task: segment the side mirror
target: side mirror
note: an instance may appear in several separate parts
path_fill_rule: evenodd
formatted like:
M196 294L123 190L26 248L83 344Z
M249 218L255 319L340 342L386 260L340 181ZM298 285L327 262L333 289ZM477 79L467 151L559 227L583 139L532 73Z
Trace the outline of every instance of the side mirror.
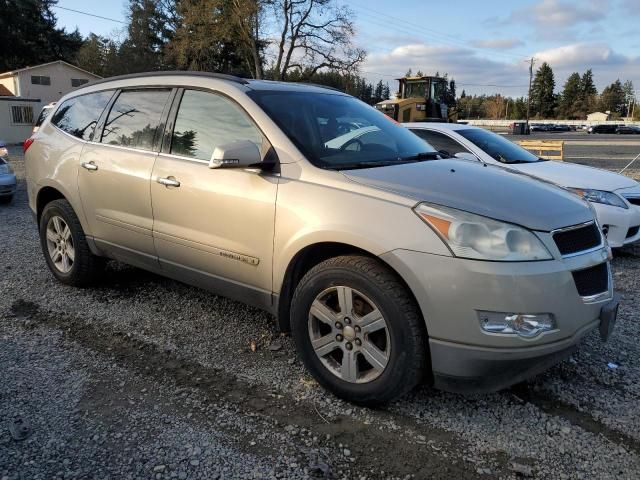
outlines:
M478 161L478 159L474 154L467 152L459 152L454 155L455 158L467 160Z
M215 148L209 163L209 168L246 168L258 166L262 161L260 150L256 144L248 140L243 140L221 145Z

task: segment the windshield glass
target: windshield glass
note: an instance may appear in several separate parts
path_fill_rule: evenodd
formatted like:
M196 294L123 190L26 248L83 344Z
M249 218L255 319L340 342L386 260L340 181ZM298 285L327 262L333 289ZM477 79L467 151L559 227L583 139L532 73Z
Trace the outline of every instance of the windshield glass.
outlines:
M493 158L502 163L510 164L515 163L527 163L543 161L545 160L536 156L518 145L499 135L480 128L472 129L456 130L456 132L474 144Z
M365 168L438 158L434 148L372 107L350 96L325 93L279 91L250 91L249 94L296 145L313 164L322 168L337 169Z

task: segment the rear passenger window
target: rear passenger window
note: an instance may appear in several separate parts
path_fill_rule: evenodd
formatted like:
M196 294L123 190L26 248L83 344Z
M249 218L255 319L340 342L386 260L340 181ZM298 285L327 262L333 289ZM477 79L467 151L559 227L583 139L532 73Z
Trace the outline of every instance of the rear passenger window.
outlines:
M62 130L74 136L83 140L92 140L95 128L99 117L113 95L113 91L102 91L88 94L72 98L61 104L52 118L52 123ZM41 115L46 118L45 109ZM42 123L39 117L38 122Z
M155 138L160 126L162 113L170 93L169 89L144 89L146 90L123 91L118 97L111 109L104 127L101 142L113 145L117 145L146 150L152 150Z
M179 108L172 136L171 147L171 153L209 161L214 149L220 145L241 140L249 140L253 142L260 148L262 144L262 134L243 110L233 102L225 97L216 94L192 90L185 90Z

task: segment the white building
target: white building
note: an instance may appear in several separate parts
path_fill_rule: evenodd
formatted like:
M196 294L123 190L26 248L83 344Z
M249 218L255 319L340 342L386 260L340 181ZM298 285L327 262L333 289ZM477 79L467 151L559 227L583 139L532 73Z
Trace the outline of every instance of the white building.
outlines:
M609 113L597 112L593 112L595 113L588 114L587 117L587 121L592 122L602 122L609 121L611 117Z
M60 60L36 66L24 68L0 74L0 140L12 144L22 142L31 135L32 126L44 105L58 100L64 95L70 91L100 77L68 63Z
M17 97L33 98L41 100L45 104L56 101L70 91L90 81L102 78L64 61L60 60L36 66L24 68L0 74L0 85Z

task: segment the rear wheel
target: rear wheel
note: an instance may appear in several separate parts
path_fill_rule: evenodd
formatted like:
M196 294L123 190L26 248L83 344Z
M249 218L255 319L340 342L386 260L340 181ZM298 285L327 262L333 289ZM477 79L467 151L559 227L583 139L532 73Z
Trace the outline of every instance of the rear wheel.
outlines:
M343 256L330 259L311 269L299 283L292 302L292 331L299 353L305 365L319 383L340 397L353 402L371 406L388 402L408 392L420 382L427 367L426 333L423 321L414 300L397 276L377 260L363 256Z
M39 225L41 245L47 264L56 278L63 283L79 287L88 286L94 284L103 268L105 260L92 254L90 250L81 224L69 202L65 200L55 200L45 206L41 216Z

